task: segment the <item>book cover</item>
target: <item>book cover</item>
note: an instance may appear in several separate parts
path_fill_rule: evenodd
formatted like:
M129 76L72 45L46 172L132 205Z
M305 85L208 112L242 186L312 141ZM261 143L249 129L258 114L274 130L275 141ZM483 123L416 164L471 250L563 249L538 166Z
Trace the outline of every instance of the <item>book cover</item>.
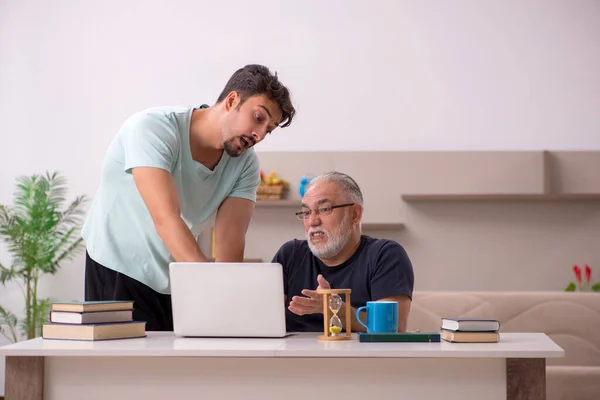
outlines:
M50 312L50 322L55 323L87 324L113 323L114 322L129 322L133 321L133 310L119 310L115 311L103 311L81 312L75 312L53 311Z
M442 338L444 341L456 343L498 343L500 339L500 336L498 332L482 331L478 332L474 331L462 331L442 330L441 332Z
M386 333L374 333L358 332L359 342L441 342L441 337L440 333L434 332L408 332Z
M92 341L115 339L137 338L146 336L145 327L147 322L139 321L130 322L101 324L89 324L85 325L77 324L66 324L56 323L44 324L42 328L42 339L48 339L77 340Z
M109 311L132 310L134 302L132 301L76 301L72 302L57 302L52 304L51 311L74 312L88 312Z
M486 331L491 332L498 331L500 327L499 321L494 319L472 318L442 318L442 324L441 328L446 330L459 331Z

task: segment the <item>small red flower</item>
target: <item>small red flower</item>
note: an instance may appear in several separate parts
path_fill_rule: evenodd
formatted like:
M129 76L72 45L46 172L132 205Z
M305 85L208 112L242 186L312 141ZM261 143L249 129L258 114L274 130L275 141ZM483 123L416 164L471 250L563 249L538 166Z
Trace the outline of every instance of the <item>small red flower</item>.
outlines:
M586 283L590 283L591 275L591 269L586 263L585 268L585 277Z
M575 274L577 280L580 284L582 281L582 272L580 267L576 265L574 265L573 268L573 270Z

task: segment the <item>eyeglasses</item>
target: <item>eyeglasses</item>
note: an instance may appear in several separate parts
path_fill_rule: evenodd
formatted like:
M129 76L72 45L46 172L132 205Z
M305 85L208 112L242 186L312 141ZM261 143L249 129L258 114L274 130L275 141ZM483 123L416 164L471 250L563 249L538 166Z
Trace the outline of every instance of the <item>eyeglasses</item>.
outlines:
M339 208L351 206L356 203L347 203L345 204L337 205L320 207L314 210L315 215L328 215L332 213L334 209ZM309 210L296 212L295 214L299 220L308 219L313 210Z

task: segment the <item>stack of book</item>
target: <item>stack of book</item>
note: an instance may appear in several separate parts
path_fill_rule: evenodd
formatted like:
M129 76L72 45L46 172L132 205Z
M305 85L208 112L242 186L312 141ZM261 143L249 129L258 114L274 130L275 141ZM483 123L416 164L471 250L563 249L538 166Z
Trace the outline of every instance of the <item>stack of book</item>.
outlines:
M52 303L49 319L50 323L44 324L42 331L42 338L47 339L80 340L94 341L99 340L146 337L145 327L147 322L133 320L133 301L84 301L82 302Z
M499 332L500 326L499 321L491 319L457 318L442 318L441 335L443 340L448 342L465 343L495 343L499 342Z

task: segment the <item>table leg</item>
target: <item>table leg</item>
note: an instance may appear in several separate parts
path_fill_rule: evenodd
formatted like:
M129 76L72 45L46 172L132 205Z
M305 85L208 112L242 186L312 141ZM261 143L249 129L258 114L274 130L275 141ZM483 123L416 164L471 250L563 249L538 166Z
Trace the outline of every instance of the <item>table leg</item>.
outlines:
M34 357L6 356L5 379L5 400L43 400L44 368L44 357Z
M546 400L546 359L523 359L513 358L507 360L506 364L507 374L507 400Z

